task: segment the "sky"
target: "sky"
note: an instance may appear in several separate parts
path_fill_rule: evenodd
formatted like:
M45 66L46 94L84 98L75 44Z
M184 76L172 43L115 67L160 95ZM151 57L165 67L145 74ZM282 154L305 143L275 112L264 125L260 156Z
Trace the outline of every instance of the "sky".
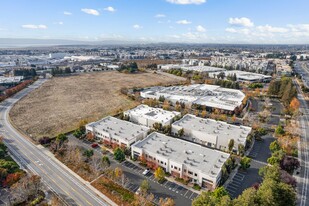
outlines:
M89 41L104 41L108 40L119 41L162 42L205 43L221 43L284 44L309 44L309 14L308 10L309 0L177 0L1 0L0 25L0 38L25 38L48 39L59 39Z

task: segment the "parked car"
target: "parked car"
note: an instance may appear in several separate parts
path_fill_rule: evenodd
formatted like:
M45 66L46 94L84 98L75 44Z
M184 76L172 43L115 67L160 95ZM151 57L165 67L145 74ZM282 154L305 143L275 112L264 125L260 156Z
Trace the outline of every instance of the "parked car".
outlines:
M151 170L147 169L145 170L144 170L142 174L145 175L147 175L150 171Z
M96 143L94 143L90 146L93 148L97 148L98 146L98 144Z
M135 194L138 195L141 193L141 188L139 187L137 191L136 190Z

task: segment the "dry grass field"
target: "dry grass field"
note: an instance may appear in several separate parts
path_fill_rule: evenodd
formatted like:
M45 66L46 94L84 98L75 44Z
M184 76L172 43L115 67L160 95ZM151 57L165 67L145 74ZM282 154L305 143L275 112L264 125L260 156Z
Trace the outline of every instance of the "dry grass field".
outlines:
M97 120L105 116L114 114L121 109L126 110L135 106L138 104L119 92L121 88L144 87L158 85L162 85L173 84L181 81L172 77L160 74L145 73L133 74L127 74L116 72L100 73L91 73L74 76L62 77L53 78L45 83L38 89L31 93L16 104L10 112L10 116L13 123L26 134L31 136L35 139L45 136L51 137L63 132L67 132L76 128L80 120L85 120L92 121Z

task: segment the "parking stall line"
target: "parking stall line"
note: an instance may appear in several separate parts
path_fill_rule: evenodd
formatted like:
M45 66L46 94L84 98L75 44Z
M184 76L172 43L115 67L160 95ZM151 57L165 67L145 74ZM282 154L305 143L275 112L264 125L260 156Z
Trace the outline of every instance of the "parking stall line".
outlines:
M192 195L192 191L189 191L188 189L188 193L184 196L187 198L188 198Z
M233 185L231 185L227 186L236 190L240 187Z

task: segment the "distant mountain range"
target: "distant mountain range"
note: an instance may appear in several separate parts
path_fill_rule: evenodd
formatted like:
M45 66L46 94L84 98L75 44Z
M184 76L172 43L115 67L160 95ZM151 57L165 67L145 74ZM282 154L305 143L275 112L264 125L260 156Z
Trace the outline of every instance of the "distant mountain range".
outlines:
M36 39L16 38L0 38L0 48L15 48L24 47L43 46L47 46L68 45L111 45L130 44L134 44L138 42L120 41L111 40L101 41L83 41L73 40L53 39Z

